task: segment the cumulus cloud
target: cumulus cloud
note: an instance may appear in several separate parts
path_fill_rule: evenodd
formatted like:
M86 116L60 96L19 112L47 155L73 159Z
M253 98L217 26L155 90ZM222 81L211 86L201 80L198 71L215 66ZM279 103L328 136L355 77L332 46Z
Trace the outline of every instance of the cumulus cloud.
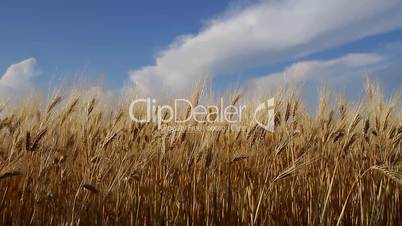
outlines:
M25 93L33 89L32 78L36 76L38 72L36 68L36 58L30 58L9 66L6 71L0 79L0 99L7 99L12 97L19 96L21 93Z
M168 48L159 54L154 65L147 66L130 72L130 78L136 86L142 88L145 92L154 93L163 89L169 89L176 93L190 89L194 83L202 79L214 77L219 74L229 74L234 71L264 64L272 64L285 60L294 59L318 51L362 38L371 35L395 29L402 27L402 1L398 0L379 1L375 0L365 0L353 1L347 0L325 1L325 3L320 0L284 0L280 1L264 0L243 9L228 13L221 17L210 22L208 26L199 33L195 35L182 36Z

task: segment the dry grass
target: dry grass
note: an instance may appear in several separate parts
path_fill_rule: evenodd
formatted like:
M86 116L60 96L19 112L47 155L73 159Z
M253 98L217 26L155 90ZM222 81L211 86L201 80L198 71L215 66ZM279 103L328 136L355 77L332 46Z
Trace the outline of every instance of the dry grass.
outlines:
M402 223L402 207L400 188L402 184L401 153L402 130L401 103L396 97L386 101L373 86L368 86L366 97L358 104L345 103L332 104L323 94L316 117L309 114L297 95L278 95L275 120L276 128L273 134L254 125L243 131L231 130L227 124L224 130L198 132L180 131L168 133L159 131L154 124L140 124L131 122L128 116L128 105L103 107L97 98L85 98L77 95L70 98L55 97L47 103L30 102L14 107L0 107L0 225L65 225L69 224L92 225L216 225L220 224L235 225L394 225ZM196 91L192 98L192 103L198 103L202 92ZM238 103L242 98L237 93L229 102ZM182 115L188 114L188 109L183 109Z

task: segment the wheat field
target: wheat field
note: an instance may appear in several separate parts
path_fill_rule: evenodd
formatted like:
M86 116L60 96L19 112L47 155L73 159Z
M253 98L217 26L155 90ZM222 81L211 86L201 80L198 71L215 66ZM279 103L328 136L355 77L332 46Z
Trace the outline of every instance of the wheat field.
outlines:
M402 206L400 190L402 183L402 119L401 102L398 96L384 98L377 86L368 85L365 96L354 102L332 99L322 94L316 114L310 113L299 94L278 93L275 108L275 132L269 132L255 125L239 131L233 129L228 125L217 131L160 131L154 123L134 123L128 116L128 104L105 104L96 96L86 97L77 93L65 96L57 95L47 101L43 98L32 98L14 106L5 104L0 107L0 225L250 225L398 225L402 220ZM228 99L235 104L243 98L235 93ZM196 90L192 98L193 103L200 100L200 92Z

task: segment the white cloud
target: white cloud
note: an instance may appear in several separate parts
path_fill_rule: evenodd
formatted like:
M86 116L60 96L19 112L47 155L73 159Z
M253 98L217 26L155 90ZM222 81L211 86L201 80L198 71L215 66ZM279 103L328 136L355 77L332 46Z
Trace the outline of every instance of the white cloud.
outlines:
M402 78L396 81L394 71L386 71L393 65L389 65L387 57L381 55L375 54L354 53L335 59L324 61L309 61L299 62L287 67L284 71L263 76L249 80L245 86L245 90L247 94L251 95L256 92L265 95L275 93L276 89L288 86L301 86L303 92L308 101L311 103L317 100L319 88L325 86L337 94L343 94L351 98L358 97L362 94L365 83L367 79L383 82L384 88L393 88L392 83L402 84ZM397 68L401 69L400 64ZM392 90L392 93L396 90Z
M259 85L265 88L270 88L277 87L281 85L302 83L306 81L313 80L331 82L345 79L347 80L352 78L355 76L360 76L363 74L377 70L382 67L386 57L376 54L353 53L355 54L349 54L340 58L326 61L305 61L296 63L289 66L282 72L267 75L252 79L248 82L254 84L250 86Z
M14 97L19 96L23 93L27 93L28 91L33 89L32 78L36 76L38 72L36 68L36 58L30 58L9 66L5 73L0 79L0 99L6 99Z
M265 0L258 3L225 15L210 22L208 26L197 35L189 36L183 36L157 57L154 65L144 67L130 72L130 77L134 84L146 91L155 94L164 89L171 89L173 93L189 90L194 83L205 78L210 78L220 73L228 73L263 64L270 64L299 57L314 52L362 38L371 35L402 27L402 0L388 0L384 1L372 0L359 0L355 1L345 0L328 1L316 0L285 0L279 1Z

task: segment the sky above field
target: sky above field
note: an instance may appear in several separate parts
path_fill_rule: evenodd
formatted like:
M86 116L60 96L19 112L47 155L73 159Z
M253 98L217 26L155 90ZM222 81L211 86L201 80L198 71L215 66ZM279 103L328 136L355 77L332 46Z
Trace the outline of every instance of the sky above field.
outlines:
M317 0L215 0L197 1L175 0L137 0L133 1L73 0L39 0L33 1L1 0L0 8L0 97L12 96L33 89L47 90L64 83L100 83L110 90L118 91L125 87L136 87L151 95L160 95L164 93L184 93L192 88L197 81L207 80L217 93L233 87L243 87L249 90L258 88L267 90L289 83L304 84L307 90L313 90L323 84L339 89L349 95L358 94L362 81L368 78L380 81L388 92L392 92L402 87L402 0L358 0L354 1L346 0L327 1Z

